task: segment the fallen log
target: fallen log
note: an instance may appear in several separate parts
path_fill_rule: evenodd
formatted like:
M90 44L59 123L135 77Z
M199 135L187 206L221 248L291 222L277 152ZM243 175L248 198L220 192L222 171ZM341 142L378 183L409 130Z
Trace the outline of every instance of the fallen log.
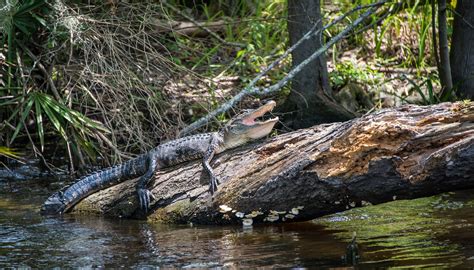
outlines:
M276 136L268 140L225 152L215 157L211 164L220 180L219 190L211 197L208 191L208 181L202 173L201 162L197 161L156 172L152 185L150 189L156 198L147 217L149 221L155 222L216 224L266 222L302 221L356 207L401 199L409 199L462 189L474 188L474 102L457 102L424 107L409 105L392 109L386 109L346 122L320 125ZM117 217L140 217L135 187L137 180L131 180L91 195L76 206L72 213L93 213Z

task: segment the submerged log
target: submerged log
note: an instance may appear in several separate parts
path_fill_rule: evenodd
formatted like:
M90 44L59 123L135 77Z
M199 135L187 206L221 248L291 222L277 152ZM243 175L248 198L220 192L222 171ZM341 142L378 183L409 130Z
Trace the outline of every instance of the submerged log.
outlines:
M474 188L474 103L461 102L422 107L410 105L392 109L386 109L346 122L321 125L276 136L266 140L217 155L211 164L220 180L219 190L211 197L208 191L208 180L202 172L201 161L192 162L157 172L150 188L156 198L153 202L153 210L148 213L148 220L157 222L222 224L222 223L302 221L356 207L402 199L409 199L462 189ZM137 180L131 180L91 195L78 204L73 212L86 212L118 217L139 217L135 187Z

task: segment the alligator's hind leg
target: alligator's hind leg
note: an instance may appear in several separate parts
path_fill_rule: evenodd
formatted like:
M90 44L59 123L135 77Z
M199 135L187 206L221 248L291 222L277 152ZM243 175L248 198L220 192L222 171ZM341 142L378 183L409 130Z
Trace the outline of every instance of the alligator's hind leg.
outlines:
M146 162L146 166L147 170L145 174L140 177L139 182L137 187L137 191L139 200L140 207L145 213L149 210L151 198L154 198L153 194L147 189L147 186L154 174L155 170L159 168L156 158L151 155L151 154L147 157Z

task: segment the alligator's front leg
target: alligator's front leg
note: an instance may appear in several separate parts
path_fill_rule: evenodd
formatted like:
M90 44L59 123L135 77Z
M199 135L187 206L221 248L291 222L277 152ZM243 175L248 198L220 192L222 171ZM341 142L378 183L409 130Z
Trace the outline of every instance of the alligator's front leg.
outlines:
M146 214L150 206L150 202L152 197L154 197L152 193L146 188L151 179L156 169L158 169L158 162L156 157L153 153L149 153L146 159L146 166L147 170L145 174L140 177L137 189L140 207Z
M213 136L210 143L208 148L203 157L202 163L203 165L204 170L208 173L210 180L210 185L209 189L212 195L216 191L217 191L218 180L209 163L212 159L217 149L221 143L221 138L220 140L217 136Z

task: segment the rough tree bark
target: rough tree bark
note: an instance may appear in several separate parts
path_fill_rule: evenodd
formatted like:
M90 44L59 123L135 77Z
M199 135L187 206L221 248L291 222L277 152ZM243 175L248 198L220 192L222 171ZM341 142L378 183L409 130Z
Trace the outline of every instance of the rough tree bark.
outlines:
M246 218L253 218L254 222L277 222L295 220L308 220L324 215L363 205L381 203L397 199L408 199L459 189L474 188L474 103L445 103L429 107L406 106L395 109L388 109L346 122L320 125L277 136L268 140L223 153L217 156L211 164L222 183L213 197L208 194L208 181L203 175L200 161L192 162L156 173L151 189L157 199L148 217L149 221L181 223L189 222L210 224L239 223ZM78 204L73 212L86 212L118 217L137 217L137 202L134 179L91 195Z
M446 17L447 9L447 5L446 0L438 0L438 18L439 30L438 32L439 36L439 63L438 70L441 83L443 88L443 92L450 92L453 87L453 83L452 79L449 52L447 22L447 15ZM434 53L438 54L437 51ZM438 50L438 48L434 49Z
M353 114L342 107L332 98L332 93L329 82L326 59L324 54L319 57L310 63L300 72L295 77L292 81L291 92L287 99L286 103L282 106L284 111L289 112L284 119L286 126L296 129L308 127L318 123L341 121L347 120L353 118ZM290 40L290 45L296 43L316 23L322 28L322 17L320 11L320 0L288 0L288 29ZM322 46L323 39L322 35L314 36L307 40L299 47L292 52L292 65L296 66L305 60Z
M451 51L451 60L452 78L455 85L459 89L458 92L462 97L474 99L474 1L470 0L458 0L454 17L454 21Z

